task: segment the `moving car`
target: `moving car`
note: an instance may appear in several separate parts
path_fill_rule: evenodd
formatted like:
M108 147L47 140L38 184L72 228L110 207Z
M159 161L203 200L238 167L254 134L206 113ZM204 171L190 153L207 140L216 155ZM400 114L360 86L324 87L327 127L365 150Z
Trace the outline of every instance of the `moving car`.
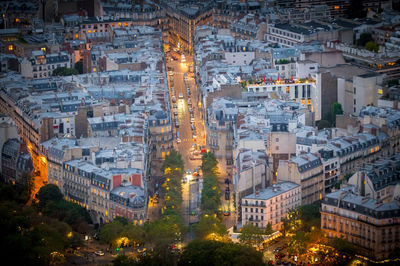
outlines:
M179 132L176 133L177 139L177 143L181 143L180 134Z
M179 93L179 98L182 99L184 98L183 93Z
M175 96L172 96L172 102L175 103L176 103L176 99Z
M102 251L98 251L94 252L95 254L95 255L99 256L103 256L106 254Z

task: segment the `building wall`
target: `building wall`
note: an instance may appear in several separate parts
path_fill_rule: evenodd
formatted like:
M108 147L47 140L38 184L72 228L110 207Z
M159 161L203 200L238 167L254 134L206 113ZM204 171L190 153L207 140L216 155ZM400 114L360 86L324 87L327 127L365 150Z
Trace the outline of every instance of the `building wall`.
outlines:
M321 211L321 227L327 234L329 238L336 237L341 237L354 244L362 247L361 253L369 257L374 257L379 260L388 258L395 249L400 247L400 228L399 224L400 218L398 217L394 219L377 219L345 209L325 204L322 204Z
M254 225L260 228L265 229L268 223L271 223L273 230L281 230L283 225L283 219L285 219L289 211L301 205L301 191L300 187L296 187L296 188L289 190L267 200L265 200L254 198L250 198L242 199L242 225L249 223Z
M279 180L290 181L300 185L302 194L302 204L310 204L314 202L322 199L325 194L324 186L324 182L323 165L313 168L302 173L299 172L297 164L289 161L281 161L279 165L278 172L278 176Z
M353 78L354 94L354 107L353 114L357 115L360 111L363 106L374 104L372 105L377 106L378 90L381 87L378 85L382 83L382 77L378 76L366 77L356 76Z

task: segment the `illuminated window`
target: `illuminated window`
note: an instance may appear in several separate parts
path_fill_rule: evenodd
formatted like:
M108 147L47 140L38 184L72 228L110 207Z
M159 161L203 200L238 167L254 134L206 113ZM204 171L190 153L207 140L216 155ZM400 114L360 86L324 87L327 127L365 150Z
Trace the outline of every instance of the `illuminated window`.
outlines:
M243 51L246 51L246 47L243 47Z
M311 99L310 100L309 98L307 102L309 106L311 103Z
M44 47L42 47L41 50L42 51L46 52L46 48Z
M122 23L120 22L119 21L118 26L121 27Z
M93 67L93 72L96 72L96 67Z
M76 33L75 38L78 39L79 37L78 33L77 35Z
M383 90L382 89L378 89L378 94L383 94Z
M161 128L161 133L164 133L164 128Z
M8 48L9 51L13 51L13 45L9 45Z
M301 102L303 104L305 104L305 99L302 99Z
M340 6L334 6L335 11L336 10L339 10L340 8Z
M91 33L91 30L88 30L88 33Z
M128 23L126 21L124 24L125 27L128 27Z
M68 124L69 122L69 118L67 116L66 121Z
M18 19L17 17L15 20L16 23L19 23L20 21L19 17Z

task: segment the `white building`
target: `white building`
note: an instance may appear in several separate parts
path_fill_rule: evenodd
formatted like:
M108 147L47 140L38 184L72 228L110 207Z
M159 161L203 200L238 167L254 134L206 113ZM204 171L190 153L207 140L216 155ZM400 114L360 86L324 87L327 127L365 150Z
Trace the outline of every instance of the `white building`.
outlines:
M281 230L283 220L287 215L289 211L301 205L301 186L292 182L280 182L272 186L247 196L242 199L242 225L250 223L260 228L266 228L267 224L271 223L273 230Z
M20 64L20 70L22 77L29 78L37 79L44 78L52 76L53 71L58 68L63 67L70 68L74 66L74 62L73 58L69 56L67 52L61 52L58 54L47 54L43 51L32 51L32 58L24 58Z

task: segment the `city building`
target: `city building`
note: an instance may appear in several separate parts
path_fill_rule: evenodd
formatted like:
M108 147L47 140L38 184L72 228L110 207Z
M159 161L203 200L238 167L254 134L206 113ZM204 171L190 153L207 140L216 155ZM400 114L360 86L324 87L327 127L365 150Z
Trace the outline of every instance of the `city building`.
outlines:
M198 2L190 4L182 4L177 1L163 1L161 5L165 10L168 22L170 35L169 37L170 43L179 48L181 48L191 54L193 51L193 38L195 34L196 28L201 25L211 24L212 20L212 2Z
M301 197L301 186L292 182L279 182L271 186L261 190L258 190L254 193L244 197L241 204L242 220L241 218L242 225L251 224L259 228L264 229L266 228L268 224L271 224L273 230L282 230L283 220L287 218L288 212L300 206L302 202Z
M349 178L348 183L349 184L361 189L360 194L365 196L371 198L385 202L389 202L395 199L398 193L398 188L400 188L399 169L400 157L399 153L391 157L385 158L381 158L377 160L370 164L366 165Z
M268 186L272 184L271 174L268 165L268 158L265 152L258 151L254 151L247 149L241 149L237 155L235 159L235 167L233 179L234 193L235 197L234 198L235 209L237 209L236 222L241 222L243 217L242 206L242 199L247 196L255 193L260 190L264 189Z
M341 237L361 248L362 254L380 260L387 258L391 255L399 248L400 238L400 228L399 224L400 220L400 209L398 199L385 203L375 199L357 194L353 192L354 188L350 186L326 195L322 202L321 211L321 227L326 233L329 238L336 237Z
M301 204L310 204L317 201L322 199L325 193L324 184L324 171L321 159L318 156L311 153L307 153L296 157L294 157L289 160L281 160L277 171L278 173L278 180L290 181L300 185L301 187Z
M24 59L21 63L20 67L21 69L21 74L23 77L37 79L51 77L54 70L61 67L70 68L74 66L74 60L66 52L62 52L58 54L47 54L43 51L32 51L32 58L28 59Z

